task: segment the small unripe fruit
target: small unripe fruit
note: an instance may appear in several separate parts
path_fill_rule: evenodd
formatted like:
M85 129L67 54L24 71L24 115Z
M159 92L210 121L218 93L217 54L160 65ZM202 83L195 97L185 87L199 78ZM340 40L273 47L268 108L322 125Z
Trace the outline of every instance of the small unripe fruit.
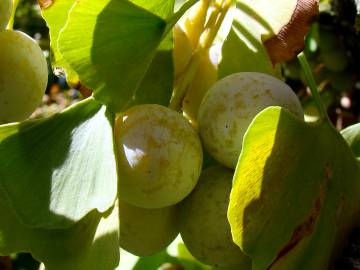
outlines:
M46 88L48 77L48 72L47 63L42 51L36 42L24 33L8 30L0 31L0 124L25 120L36 108L40 104Z
M204 146L211 155L220 162L230 168L235 168L241 151L243 138L245 133L253 118L262 110L270 106L281 106L303 119L303 111L299 100L295 94L289 86L280 80L272 76L266 74L253 72L241 72L229 76L217 82L206 94L200 106L198 118L200 133Z
M322 52L321 55L321 59L328 70L335 72L339 72L344 71L347 67L349 63L348 58L346 51L342 48L338 48L337 50L329 52Z
M173 32L174 40L173 58L174 60L174 70L175 78L177 78L180 74L184 72L190 61L192 56L192 46L190 41L186 34L181 28L179 25L175 25Z
M5 29L9 21L11 15L13 4L13 0L1 0L0 7L0 31Z
M196 132L182 115L166 107L155 105L141 105L132 107L117 119L115 129L118 157L119 185L119 196L124 200L133 205L144 208L160 208L175 204L184 199L194 188L200 175L202 164L202 148L200 140Z
M183 240L192 255L200 261L206 264L224 267L236 267L238 269L246 270L251 269L251 264L250 259L243 254L238 246L233 243L231 233L230 226L227 219L227 212L232 184L233 171L220 166L216 166L204 170L200 177L199 183L189 197L186 198L180 205L180 232Z
M179 232L179 227L177 206L173 206L156 209L144 209L133 206L121 200L120 199L119 204L120 232L120 247L137 256L148 256L157 253L166 247L175 239Z
M197 120L198 111L202 100L206 93L209 89L217 80L217 69L216 65L212 63L210 57L209 52L207 52L201 60L196 74L192 82L187 91L187 93L183 100L182 107L184 115L191 123L196 129L198 125Z

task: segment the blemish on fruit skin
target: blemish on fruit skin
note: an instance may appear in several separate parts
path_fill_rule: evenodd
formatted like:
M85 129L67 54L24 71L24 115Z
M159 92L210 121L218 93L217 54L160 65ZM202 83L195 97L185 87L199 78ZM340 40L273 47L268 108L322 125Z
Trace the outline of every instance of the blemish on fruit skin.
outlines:
M269 106L283 106L299 116L303 116L301 105L297 97L285 83L271 76L253 72L244 72L231 75L217 82L208 92L200 107L199 114L199 130L205 147L211 155L220 162L229 167L235 168L238 157L241 151L241 147L243 136L248 126L257 113ZM229 144L231 137L234 143ZM294 102L283 102L287 100Z

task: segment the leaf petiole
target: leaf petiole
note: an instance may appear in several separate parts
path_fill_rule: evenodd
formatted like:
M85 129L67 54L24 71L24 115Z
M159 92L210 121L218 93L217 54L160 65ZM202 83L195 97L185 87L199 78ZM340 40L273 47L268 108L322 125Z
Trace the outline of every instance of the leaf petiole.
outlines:
M314 78L312 74L312 72L305 55L303 51L297 56L305 76L306 81L309 87L320 115L320 120L324 120L325 119L329 120L326 109L322 101Z
M205 26L203 32L200 37L200 41L190 61L186 70L178 79L175 83L172 97L170 103L169 108L176 110L180 110L182 101L186 94L188 88L195 76L201 60L208 51L213 43L216 36L229 9L231 5L231 0L221 0L221 3L218 3L213 7L214 9L210 15L208 21Z

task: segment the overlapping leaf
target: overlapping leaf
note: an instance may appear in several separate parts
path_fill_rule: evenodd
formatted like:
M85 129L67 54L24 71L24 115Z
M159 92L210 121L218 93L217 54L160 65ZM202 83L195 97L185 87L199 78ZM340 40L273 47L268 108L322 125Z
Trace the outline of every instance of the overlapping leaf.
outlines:
M327 122L310 125L301 121L285 110L277 107L272 107L263 111L254 119L245 136L241 155L236 169L228 214L234 241L252 258L254 270L271 269L315 269L320 270L327 269L332 255L338 252L352 227L356 224L360 211L360 169L349 148L339 133Z
M113 142L113 134L112 130L114 115L103 106L92 98L77 104L63 112L47 119L38 120L0 126L0 188L4 194L0 199L8 201L22 223L31 227L52 228L60 228L69 227L95 209L101 212L105 212L114 204L117 187L117 173Z
M60 33L60 31L65 24L67 20L70 9L76 1L74 0L50 1L43 0L39 0L39 3L42 9L42 15L46 21L49 28L50 41L51 53L51 58L52 66L55 70L59 68L65 72L68 83L77 84L79 80L78 76L74 70L70 67L61 54L57 45L57 41Z
M52 2L50 6L46 6L47 1L40 1L44 9L43 15L49 25L55 59L56 64L64 67L71 74L77 74L82 85L94 90L94 97L115 111L121 111L131 104L155 102L161 104L168 103L172 88L172 60L171 56L172 43L170 38L165 50L163 45L159 46L172 27L181 16L196 0L189 0L178 12L174 14L174 1L157 0L153 1L134 0L128 1L105 0L93 1L89 0L81 1L66 0ZM155 93L148 93L155 90Z
M354 154L358 161L360 161L360 123L354 125L352 125L341 131L341 133L344 138L352 150Z
M223 58L219 68L219 74L221 78L232 73L244 71L254 71L267 73L273 75L277 74L276 68L274 69L273 64L289 60L295 57L298 52L301 51L304 45L304 37L309 28L310 22L317 12L317 0L294 0L268 1L236 0L236 7L232 11L234 20L229 35L225 41L223 47Z
M24 225L19 221L9 205L4 200L0 200L0 211L2 214L0 221L0 254L9 254L20 251L31 252L34 257L45 264L47 270L96 270L100 269L105 270L113 270L118 266L120 257L119 253L118 242L119 235L118 212L116 208L102 217L99 213L93 212L88 215L82 220L71 228L59 230L51 230L30 228ZM0 191L0 197L5 195Z

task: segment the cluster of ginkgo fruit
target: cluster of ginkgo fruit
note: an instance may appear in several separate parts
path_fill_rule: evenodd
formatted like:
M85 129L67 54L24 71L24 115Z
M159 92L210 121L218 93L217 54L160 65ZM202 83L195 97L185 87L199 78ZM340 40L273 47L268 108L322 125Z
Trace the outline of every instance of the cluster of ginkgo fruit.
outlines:
M267 74L252 72L235 73L217 81L217 66L211 61L209 49L201 43L201 38L206 22L206 15L210 1L199 1L188 13L182 25L178 24L174 29L174 51L175 77L173 98L181 91L180 105L172 102L169 107L154 104L136 105L118 116L115 126L115 136L118 156L120 227L120 244L122 248L138 256L151 255L163 249L180 233L185 244L193 256L203 263L229 269L251 269L250 261L233 242L227 217L227 211L233 176L241 150L244 135L253 118L262 110L270 106L280 106L288 110L301 119L304 117L300 102L290 87L280 80ZM203 166L203 156L209 154L216 160L216 164L209 167ZM178 90L186 84L185 91ZM188 76L187 72L192 72L194 76Z
M219 80L217 78L217 68L210 58L210 46L206 43L212 38L207 38L208 23L212 19L207 17L210 2L216 7L216 2L202 0L198 2L187 15L183 26L177 25L174 29L174 67L175 71L174 94L170 107L153 104L137 105L118 115L115 125L115 138L118 164L119 186L120 246L135 255L144 256L156 253L164 248L180 233L191 254L205 264L242 269L250 266L250 261L233 242L227 218L227 209L232 183L233 171L236 167L242 146L243 137L253 118L262 110L269 106L282 106L303 120L303 113L300 102L289 86L277 78L266 74L251 72L236 73ZM10 17L12 1L7 0L0 7L0 125L26 119L40 102L47 83L47 65L43 54L37 43L25 34L5 29ZM204 169L203 159L205 151L217 161L217 165Z

